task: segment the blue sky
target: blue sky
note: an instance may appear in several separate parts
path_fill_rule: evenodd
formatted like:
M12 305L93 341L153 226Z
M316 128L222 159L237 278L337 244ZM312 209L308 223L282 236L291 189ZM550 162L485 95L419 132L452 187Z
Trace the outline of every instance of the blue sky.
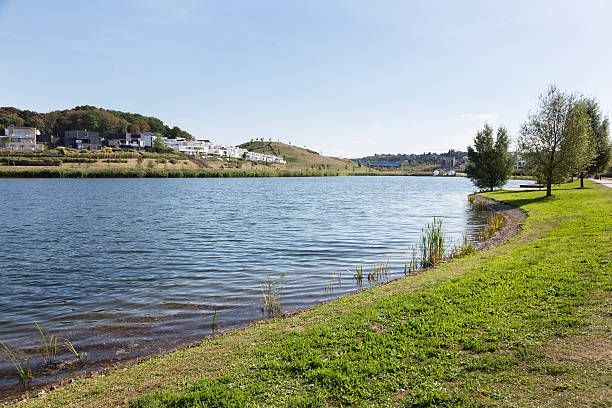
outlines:
M234 144L260 137L277 139L331 154L352 157L379 152L445 151L449 148L465 149L482 123L505 124L514 138L529 109L536 107L537 97L550 83L598 98L606 114L612 105L612 1L342 1L183 1L179 0L65 1L0 0L0 40L3 61L0 65L0 105L46 112L86 104L156 116L168 124L182 127L198 137Z

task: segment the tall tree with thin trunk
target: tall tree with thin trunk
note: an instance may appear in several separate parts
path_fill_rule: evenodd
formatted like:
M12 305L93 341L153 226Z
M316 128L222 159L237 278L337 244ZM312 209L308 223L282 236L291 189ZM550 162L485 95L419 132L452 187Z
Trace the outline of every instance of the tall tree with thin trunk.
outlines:
M594 98L584 99L587 113L589 116L592 133L594 153L594 158L590 166L587 168L586 173L594 175L598 175L607 170L608 166L612 160L612 143L609 134L609 119L603 116L600 109L599 104Z
M585 173L592 164L595 157L595 143L586 104L582 101L575 103L570 112L568 118L568 122L566 126L566 132L561 149L569 157L565 162L571 175L578 175L580 179L582 189L584 186L584 177Z
M508 150L510 142L507 131L503 126L498 128L496 139L493 138L493 129L486 123L483 129L478 131L474 141L474 147L468 146L468 164L466 168L467 175L477 187L493 191L494 188L503 186L506 183L512 172L514 162L512 156Z
M540 105L537 111L529 115L528 119L522 126L518 143L519 149L529 168L533 170L546 185L546 196L552 196L552 184L561 182L570 175L578 173L586 168L592 159L589 152L590 140L590 130L585 112L584 104L579 104L576 97L562 92L555 86L551 85L545 94L540 96Z

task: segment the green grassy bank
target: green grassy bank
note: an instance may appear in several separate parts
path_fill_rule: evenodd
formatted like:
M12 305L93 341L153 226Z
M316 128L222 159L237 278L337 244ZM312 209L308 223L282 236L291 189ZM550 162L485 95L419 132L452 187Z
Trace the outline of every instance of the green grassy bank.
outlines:
M522 232L505 244L490 251L458 259L431 270L334 301L292 316L276 319L219 336L213 340L101 376L80 380L18 405L26 407L108 407L129 404L136 407L249 406L611 406L609 349L611 350L612 190L588 181L585 189L577 189L578 183L559 186L551 198L544 198L542 192L497 192L486 195L524 209L528 214Z

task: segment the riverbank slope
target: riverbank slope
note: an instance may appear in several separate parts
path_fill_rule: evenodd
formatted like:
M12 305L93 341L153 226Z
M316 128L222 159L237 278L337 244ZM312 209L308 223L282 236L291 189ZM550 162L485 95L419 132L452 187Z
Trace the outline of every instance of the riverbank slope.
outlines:
M153 358L141 364L80 380L34 399L17 404L25 407L74 406L96 407L129 404L136 406L242 406L268 404L279 406L359 405L448 406L466 405L525 406L610 405L612 398L609 390L611 337L610 315L612 255L612 191L589 181L586 189L578 189L576 183L559 186L551 198L544 198L542 192L497 192L486 195L525 210L528 214L521 233L500 247L446 263L438 268L330 302L302 313L265 322L219 336L196 347Z

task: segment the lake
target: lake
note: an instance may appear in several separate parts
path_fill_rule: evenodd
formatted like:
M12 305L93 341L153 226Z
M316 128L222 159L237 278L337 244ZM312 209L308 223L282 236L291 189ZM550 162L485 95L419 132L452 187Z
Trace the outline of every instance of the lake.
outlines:
M418 242L423 225L442 215L449 240L459 241L464 233L475 237L483 221L470 210L466 196L475 190L469 179L434 177L315 177L311 178L190 179L0 179L0 342L33 354L32 367L40 367L41 359L35 352L39 339L33 321L45 330L71 340L79 350L89 353L88 366L103 361L126 359L162 351L207 337L214 331L239 327L262 318L262 285L267 277L277 280L283 273L281 302L284 312L307 307L361 289L353 277L355 267L362 265L367 270L376 264L389 261L389 278L401 277L412 246ZM4 359L0 364L0 391L16 383L14 370ZM56 379L66 374L62 371L34 378L35 383Z

